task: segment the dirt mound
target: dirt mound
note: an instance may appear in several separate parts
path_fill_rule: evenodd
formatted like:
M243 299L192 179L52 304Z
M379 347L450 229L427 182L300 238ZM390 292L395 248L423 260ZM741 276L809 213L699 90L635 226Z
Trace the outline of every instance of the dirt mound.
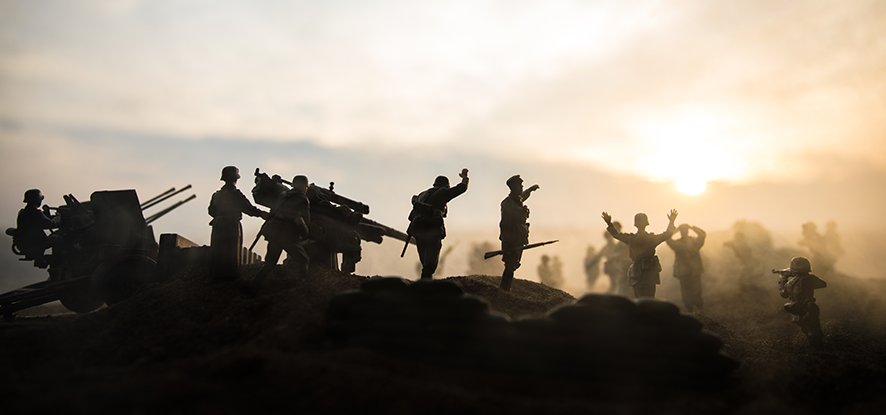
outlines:
M854 409L860 413L886 404L878 394L886 385L886 340L864 312L882 309L881 284L831 278L819 297L826 340L825 350L809 350L801 333L779 307L783 301L771 292L706 297L707 315L693 315L707 331L721 338L724 352L742 363L730 377L733 385L717 392L701 393L679 388L661 387L658 392L639 395L613 392L600 382L439 365L388 355L360 347L334 348L327 338L326 314L332 298L340 292L357 289L371 278L314 269L310 276L297 278L281 265L270 275L257 299L246 294L244 284L212 282L203 268L189 267L162 284L142 287L131 299L89 314L21 319L0 323L0 407L4 413L99 413L166 413L345 412L414 413L418 412L615 413L648 411L684 413L785 412L810 413ZM555 308L577 301L566 293L530 281L516 280L509 294L498 289L499 277L464 276L450 278L467 293L483 298L492 311L505 314L515 323L541 318ZM248 281L261 265L242 267L241 278Z

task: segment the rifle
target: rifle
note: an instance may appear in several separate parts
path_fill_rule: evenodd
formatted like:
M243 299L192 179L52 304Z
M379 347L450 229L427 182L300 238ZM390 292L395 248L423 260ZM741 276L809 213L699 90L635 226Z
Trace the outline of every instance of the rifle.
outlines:
M262 234L262 229L260 229L251 245L250 244L249 251L251 253L254 247L257 243Z
M404 246L400 256L401 258L404 257L406 251L409 245L409 243L412 237L412 235L407 234Z
M551 241L541 242L537 243L529 244L523 246L515 249L526 250L558 242L558 240L553 240ZM504 254L502 250L498 250L496 251L486 252L484 255L484 259L488 259L498 255Z
M780 275L780 279L786 279L797 275L795 271L794 271L789 268L780 270L774 269L770 271L774 274L778 274Z

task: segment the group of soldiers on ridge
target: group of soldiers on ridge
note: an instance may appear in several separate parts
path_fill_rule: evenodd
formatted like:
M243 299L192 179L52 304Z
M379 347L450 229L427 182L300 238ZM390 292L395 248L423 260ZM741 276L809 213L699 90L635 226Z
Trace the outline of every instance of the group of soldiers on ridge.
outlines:
M289 258L287 265L293 267L298 276L307 276L309 259L302 242L308 237L310 229L310 202L306 194L310 183L305 175L293 177L291 189L281 193L268 213L257 208L235 187L241 175L235 165L223 168L220 180L226 183L213 194L208 209L212 221L210 274L216 280L233 281L239 279L239 266L243 243L241 221L243 214L265 219L260 233L268 242L264 265L248 285L248 291L255 296L285 249ZM625 294L629 285L636 298L652 298L660 281L661 264L655 252L658 245L665 242L675 251L674 276L681 281L681 292L686 310L702 312L701 277L703 267L699 251L704 244L706 235L702 229L685 224L676 227L677 210L670 210L666 231L658 234L648 232L649 220L644 212L634 216L635 233L622 232L621 225L606 212L601 213L606 227L607 244L595 255L587 260L586 269L597 264L605 256L604 272L610 277L610 290ZM462 169L459 175L461 182L451 187L447 176L438 176L430 188L412 197L412 207L407 235L415 240L422 268L421 279L431 279L437 268L443 239L447 236L444 221L448 211L447 204L468 190L468 169ZM524 202L540 187L536 184L524 189L521 175L514 175L505 181L510 193L501 201L500 242L504 269L499 287L506 292L510 290L524 250L541 244L529 245L529 209ZM782 275L779 284L780 295L792 301L784 306L814 346L821 345L822 338L819 315L813 291L827 286L823 280L811 274L811 266L807 258L797 257L791 261L790 268L776 272ZM60 227L61 218L47 209L39 210L44 196L38 189L30 189L24 195L25 207L20 211L17 220L16 246L22 247L27 258L35 260L35 265L45 267L44 251L53 246L53 237L45 235L45 230ZM724 244L734 250L739 259L752 266L742 234L736 233L735 240ZM598 274L588 271L588 281L593 284ZM676 240L670 239L678 230L682 238ZM805 239L810 240L810 232L804 232ZM688 236L691 229L696 236ZM629 260L623 259L625 252Z

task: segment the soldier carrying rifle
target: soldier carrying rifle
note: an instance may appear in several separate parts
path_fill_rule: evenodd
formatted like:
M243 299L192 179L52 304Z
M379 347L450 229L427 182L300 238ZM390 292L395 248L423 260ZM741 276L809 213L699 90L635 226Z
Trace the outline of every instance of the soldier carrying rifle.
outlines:
M502 260L506 266L502 275L500 289L509 292L514 276L515 269L519 269L524 247L529 242L529 225L527 221L529 216L529 208L522 203L531 196L532 192L539 189L539 185L534 185L524 191L522 178L517 174L505 181L511 192L501 203L500 237L502 249Z
M804 257L796 257L791 260L790 267L782 270L773 269L772 272L780 275L778 283L781 298L788 298L792 301L785 304L783 309L793 315L792 322L798 325L806 336L810 346L819 347L823 346L823 335L820 320L820 310L814 297L814 290L827 287L827 283L811 273L811 263Z

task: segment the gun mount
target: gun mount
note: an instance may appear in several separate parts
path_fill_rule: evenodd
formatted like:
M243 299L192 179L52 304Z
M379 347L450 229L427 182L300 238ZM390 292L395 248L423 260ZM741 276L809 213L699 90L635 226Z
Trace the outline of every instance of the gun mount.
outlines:
M23 261L34 261L34 267L48 268L49 280L0 295L0 314L8 316L19 310L58 300L69 310L80 313L90 312L106 304L111 305L129 298L143 284L159 281L162 276L157 273L158 246L150 223L197 196L193 195L147 218L143 216L143 211L182 191L189 189L190 185L176 192L174 188L140 205L135 190L99 191L92 193L88 202L80 202L72 195L64 195L65 205L54 208L61 217L61 226L49 235L58 242L52 244L52 255L35 254L16 245L16 228L9 228L6 233L13 237L12 251Z
M361 240L381 244L385 236L406 242L407 238L405 233L364 217L369 213L369 206L365 204L334 193L334 183L330 182L329 189L310 184L307 191L307 196L311 204L311 221L309 235L304 244L312 264L320 264L350 273L354 272L356 263L362 259ZM255 186L252 190L253 200L258 204L272 209L280 194L290 189L290 183L282 179L279 175L270 176L255 169ZM338 261L338 254L342 255L340 268Z

